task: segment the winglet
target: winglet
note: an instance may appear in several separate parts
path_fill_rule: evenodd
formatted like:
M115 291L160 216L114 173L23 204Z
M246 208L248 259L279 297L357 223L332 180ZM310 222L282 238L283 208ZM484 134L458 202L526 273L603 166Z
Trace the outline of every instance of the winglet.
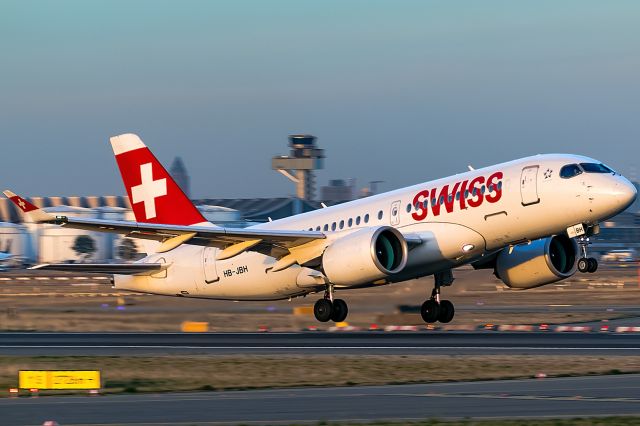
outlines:
M6 190L2 193L15 204L24 214L35 222L46 222L51 221L56 219L55 216L45 212L34 205L28 201L9 190Z

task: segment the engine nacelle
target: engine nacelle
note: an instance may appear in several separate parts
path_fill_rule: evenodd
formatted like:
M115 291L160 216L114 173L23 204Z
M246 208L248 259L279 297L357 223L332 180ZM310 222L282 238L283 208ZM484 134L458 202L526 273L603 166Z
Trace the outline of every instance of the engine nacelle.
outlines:
M515 246L509 254L509 249L502 250L497 257L495 270L498 277L510 288L527 289L541 286L565 279L573 275L577 268L576 263L578 251L578 246L576 242L564 235L557 235L552 237L536 240L526 244Z
M408 249L406 241L400 232L394 228L387 226L362 229L338 239L329 246L325 251L322 258L322 264L325 274L330 281L337 285L353 286L375 281L399 272L404 268L407 262Z

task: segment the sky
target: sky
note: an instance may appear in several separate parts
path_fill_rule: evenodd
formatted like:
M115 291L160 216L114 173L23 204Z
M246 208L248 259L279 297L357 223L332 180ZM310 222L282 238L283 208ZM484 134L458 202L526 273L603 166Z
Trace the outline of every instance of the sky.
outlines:
M640 2L634 1L411 1L279 1L163 1L159 0L59 1L0 0L0 185L27 196L125 194L107 138L130 131L138 134L167 167L175 156L181 155L190 173L193 197L234 198L288 196L295 192L294 185L270 168L271 156L288 153L287 135L311 132L326 151L325 169L316 173L319 185L336 178L356 178L360 188L373 180L382 180L381 190L389 190L464 171L469 163L476 168L538 153L561 152L591 155L632 178L640 178Z

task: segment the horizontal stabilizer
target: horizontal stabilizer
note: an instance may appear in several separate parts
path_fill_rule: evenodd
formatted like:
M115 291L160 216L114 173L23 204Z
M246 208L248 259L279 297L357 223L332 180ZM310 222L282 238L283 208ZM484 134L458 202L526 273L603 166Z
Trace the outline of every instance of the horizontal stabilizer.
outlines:
M80 263L70 263L66 264L43 264L35 266L29 269L62 271L67 272L92 273L97 273L123 275L151 275L165 270L170 265L162 263L141 263L119 264Z

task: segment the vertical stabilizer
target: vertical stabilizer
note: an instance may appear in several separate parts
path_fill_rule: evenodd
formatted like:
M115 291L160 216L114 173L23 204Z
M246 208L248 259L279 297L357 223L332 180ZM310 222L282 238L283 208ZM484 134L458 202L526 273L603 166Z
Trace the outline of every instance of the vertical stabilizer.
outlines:
M124 134L110 138L110 140L119 169L137 221L139 222L178 225L189 225L209 223L202 215L180 188L162 165L136 134Z

